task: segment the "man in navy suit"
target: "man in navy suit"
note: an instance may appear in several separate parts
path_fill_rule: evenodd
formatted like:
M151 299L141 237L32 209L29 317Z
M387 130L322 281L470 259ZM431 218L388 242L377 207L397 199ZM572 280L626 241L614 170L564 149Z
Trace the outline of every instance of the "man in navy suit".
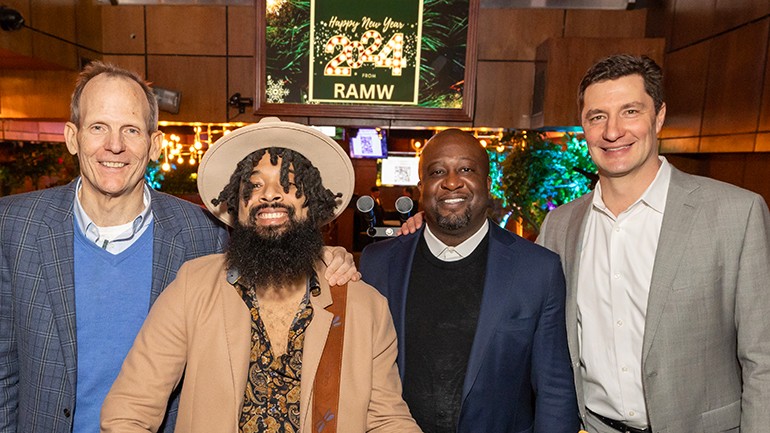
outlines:
M491 223L486 219L489 185L489 160L486 151L473 136L455 128L438 133L425 146L420 163L420 189L426 224L416 233L373 244L364 249L360 264L363 279L387 296L397 332L399 348L398 362L406 400L414 417L425 432L500 433L511 432L576 433L580 425L565 332L565 282L558 256Z

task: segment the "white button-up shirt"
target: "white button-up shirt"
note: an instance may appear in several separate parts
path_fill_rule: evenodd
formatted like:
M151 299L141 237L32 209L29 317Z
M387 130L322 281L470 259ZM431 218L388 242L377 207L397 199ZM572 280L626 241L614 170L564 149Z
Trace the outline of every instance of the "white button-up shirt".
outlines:
M655 258L671 174L671 166L661 157L662 164L654 180L638 200L615 218L602 201L601 181L596 187L583 238L577 289L578 325L581 365L586 407L601 415L625 422L632 427L645 428L648 423L642 383L641 360L647 303Z

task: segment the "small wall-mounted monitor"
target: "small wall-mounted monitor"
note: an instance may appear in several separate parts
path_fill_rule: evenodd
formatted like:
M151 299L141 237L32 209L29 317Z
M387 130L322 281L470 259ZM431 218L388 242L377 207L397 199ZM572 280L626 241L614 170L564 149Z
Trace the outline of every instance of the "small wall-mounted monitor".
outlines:
M340 132L341 128L333 126L319 126L311 125L311 127L328 136L334 139L342 139L342 135Z
M396 186L414 186L418 184L419 180L419 174L418 170L419 162L419 158L413 157L391 156L380 161L380 165L379 176L381 185Z
M374 128L360 128L351 135L350 140L350 154L351 158L387 158L387 143L385 130Z

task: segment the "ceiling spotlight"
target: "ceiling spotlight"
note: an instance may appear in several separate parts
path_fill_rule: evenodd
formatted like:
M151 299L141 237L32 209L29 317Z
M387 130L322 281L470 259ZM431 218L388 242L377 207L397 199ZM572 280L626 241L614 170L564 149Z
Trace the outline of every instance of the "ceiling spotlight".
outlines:
M21 29L24 25L24 19L20 12L16 10L9 8L5 6L0 6L0 28L5 31L13 31Z

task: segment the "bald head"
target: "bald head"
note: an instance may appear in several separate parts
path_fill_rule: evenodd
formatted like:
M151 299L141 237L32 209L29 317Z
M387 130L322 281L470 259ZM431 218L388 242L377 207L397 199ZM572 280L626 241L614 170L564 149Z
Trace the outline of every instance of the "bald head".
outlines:
M444 130L433 136L426 144L422 152L419 169L420 177L423 180L425 175L424 171L426 164L432 161L436 158L445 156L449 154L453 156L472 159L477 161L485 169L484 176L488 176L489 172L489 158L485 149L478 140L473 135L459 129L454 128Z
M475 137L458 129L450 129L440 132L427 142L420 159L420 185L422 201L426 222L431 232L447 245L455 246L467 239L481 228L486 220L486 210L488 205L489 177L489 159L486 151Z

